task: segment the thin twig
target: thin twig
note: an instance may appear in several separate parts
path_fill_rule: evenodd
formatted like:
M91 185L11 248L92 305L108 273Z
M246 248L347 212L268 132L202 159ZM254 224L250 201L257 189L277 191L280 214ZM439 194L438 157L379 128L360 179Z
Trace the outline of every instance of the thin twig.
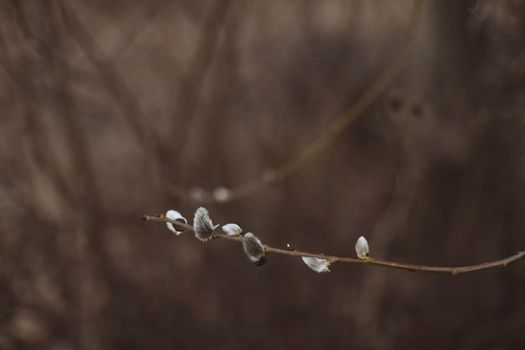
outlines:
M420 20L423 0L414 0L409 28L399 52L382 74L370 85L348 109L329 124L309 145L305 146L301 152L275 170L270 179L264 174L246 182L232 187L228 198L219 200L211 196L198 200L207 203L225 203L244 198L255 193L271 183L282 181L296 173L307 165L333 143L351 123L358 119L387 89L401 72L410 48L415 37ZM169 188L171 194L188 201L195 201L191 190L171 184Z
M107 57L98 46L95 39L80 18L77 13L67 1L59 0L58 5L65 25L68 29L68 33L76 42L83 53L95 68L98 72L102 82L105 86L107 91L121 109L129 127L146 153L151 155L155 155L156 149L151 137L150 133L146 132L142 124L144 120L141 106L133 92L121 75L117 68L111 62L110 58Z
M295 250L289 250L277 248L268 245L264 245L265 252L283 255L301 257L313 257L327 260L331 263L343 263L380 266L383 267L414 272L431 273L439 273L456 275L460 274L497 268L502 268L525 257L525 251L521 251L504 259L474 265L454 267L450 267L430 266L401 263L368 257L364 259L321 254ZM194 231L193 226L170 219L162 215L152 216L146 215L142 218L146 221L151 221L171 223L178 228L187 231ZM244 239L240 236L230 236L220 233L214 233L212 239L224 239L241 243Z
M129 32L123 36L120 44L116 45L116 49L112 50L115 51L108 58L108 63L115 65L123 58L133 45L138 38L144 33L155 19L161 14L166 13L167 7L173 4L173 2L166 0L160 0L155 3L147 4L147 8L141 16L139 23L135 23Z

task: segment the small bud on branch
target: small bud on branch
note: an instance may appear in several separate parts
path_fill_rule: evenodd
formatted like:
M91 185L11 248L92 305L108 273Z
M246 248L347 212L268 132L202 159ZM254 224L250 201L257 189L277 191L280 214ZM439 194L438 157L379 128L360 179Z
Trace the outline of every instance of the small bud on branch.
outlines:
M366 259L368 256L369 252L369 248L367 240L362 236L360 236L356 243L355 248L356 253L358 258L361 259Z
M241 235L242 231L242 229L237 224L231 223L223 226L222 225L222 230L226 235L231 236L237 236Z

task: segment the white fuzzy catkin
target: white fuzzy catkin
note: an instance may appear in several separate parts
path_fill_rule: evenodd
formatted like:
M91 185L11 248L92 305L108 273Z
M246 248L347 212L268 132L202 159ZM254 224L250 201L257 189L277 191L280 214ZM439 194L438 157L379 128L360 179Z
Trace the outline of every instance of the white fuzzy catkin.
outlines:
M206 241L211 238L214 230L218 226L214 226L212 221L209 215L208 210L203 207L199 207L196 211L194 215L194 219L193 224L194 229L196 238L202 241Z
M193 187L192 189L191 187L189 194L191 198L195 201L200 202L204 202L208 200L209 198L209 193L205 190L200 187Z
M224 202L229 200L232 196L232 191L229 189L225 187L217 187L213 192L213 196L216 201L220 202Z
M321 273L330 272L329 268L327 267L331 264L328 260L319 258L312 257L308 257L302 256L302 261L311 269L316 272Z
M357 241L355 246L355 250L358 258L361 259L366 259L368 256L369 252L369 248L367 240L362 236L360 236Z
M242 232L242 230L240 226L236 224L232 223L228 223L230 224L223 225L222 228L221 228L224 233L229 236L239 236Z
M168 218L172 220L181 222L187 224L187 220L177 211L175 210L168 210L165 215ZM177 227L173 223L167 222L166 224L169 230L176 234L176 235L180 235L184 230L182 230Z
M258 264L263 261L265 252L264 247L261 241L252 233L249 232L244 235L242 245L243 243L243 248L246 255L251 262Z

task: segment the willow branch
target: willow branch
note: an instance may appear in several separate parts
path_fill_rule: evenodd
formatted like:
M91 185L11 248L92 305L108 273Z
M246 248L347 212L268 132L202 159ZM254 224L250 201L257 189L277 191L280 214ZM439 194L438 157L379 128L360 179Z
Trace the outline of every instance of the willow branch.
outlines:
M521 251L504 259L473 265L454 267L428 266L395 262L369 257L362 259L315 253L305 251L282 249L274 247L268 245L264 245L265 254L270 254L270 253L289 256L300 257L310 257L324 259L328 261L332 264L337 263L342 263L379 266L381 267L408 271L426 273L438 273L455 275L497 268L502 268L525 257L525 251ZM142 220L171 223L180 229L187 231L194 231L193 226L170 219L162 215L153 216L145 215ZM242 236L230 236L220 233L214 232L212 239L222 239L242 243L243 239Z

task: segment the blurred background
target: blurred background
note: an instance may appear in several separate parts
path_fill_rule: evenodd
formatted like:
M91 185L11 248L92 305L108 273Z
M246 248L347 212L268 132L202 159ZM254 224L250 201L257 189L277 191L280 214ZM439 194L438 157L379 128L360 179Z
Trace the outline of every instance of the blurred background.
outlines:
M197 206L206 205L215 223L235 222L270 245L352 256L356 238L367 236L373 256L396 261L443 266L469 265L503 258L525 248L525 117L525 2L517 0L424 1L415 28L410 27L413 0L286 0L250 1L228 0L135 0L49 1L0 0L0 349L74 350L79 349L387 349L516 349L525 347L525 261L501 269L457 276L418 274L366 266L334 265L330 274L315 274L298 259L271 255L267 264L256 268L246 259L239 244L219 240L203 244L188 235L176 237L163 224L139 221L140 216L178 209L190 220ZM289 176L275 179L271 175L309 146L337 118L344 114L400 54L404 58L398 75L357 119L318 154ZM229 189L257 178L274 180L238 200L208 203L209 194L222 186L222 199L230 197ZM414 37L403 56L405 36L412 30Z

